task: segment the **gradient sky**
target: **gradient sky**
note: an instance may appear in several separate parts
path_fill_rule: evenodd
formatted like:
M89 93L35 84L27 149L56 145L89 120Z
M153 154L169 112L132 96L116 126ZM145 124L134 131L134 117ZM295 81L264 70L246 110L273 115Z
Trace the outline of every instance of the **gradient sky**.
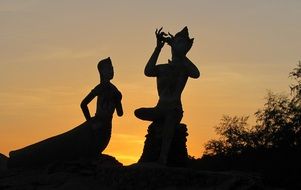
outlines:
M120 118L114 116L112 139L104 153L112 155L125 164L136 163L142 151L144 139L149 122L141 121L135 118L133 113L136 108L155 106L157 98L155 79L143 76L143 69L156 44L154 32L156 28L163 26L165 31L176 33L185 26L189 27L191 37L195 38L194 45L187 56L198 66L202 76L196 80L190 78L183 93L184 117L182 121L188 125L189 134L187 143L189 154L198 158L202 155L204 142L215 137L214 127L219 121L223 114L236 115L252 115L258 108L262 107L267 90L288 93L290 81L288 75L301 58L301 0L226 0L185 0L146 1L140 0L119 1L81 0L0 0L0 152L6 154L10 151L66 131L82 123L84 118L79 105L82 99L100 81L96 67L99 60L110 56L114 65L115 75L113 82L123 94L124 116ZM165 46L158 63L166 63L170 55L170 48ZM93 101L90 106L91 113L94 113L95 106ZM255 122L252 116L250 122Z

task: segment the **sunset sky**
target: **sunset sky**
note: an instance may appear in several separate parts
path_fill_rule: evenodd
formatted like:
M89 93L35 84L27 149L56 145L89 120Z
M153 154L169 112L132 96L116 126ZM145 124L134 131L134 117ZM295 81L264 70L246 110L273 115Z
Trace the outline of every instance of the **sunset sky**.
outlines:
M97 66L98 60L111 56L115 71L115 77L112 82L119 88L123 95L124 116L120 118L115 115L113 122L113 131L110 143L104 153L112 155L125 164L135 163L141 154L147 128L150 123L138 120L133 113L138 107L154 107L158 99L155 78L144 77L143 70L156 45L154 30L163 26L163 30L174 34L187 25L191 36L195 38L193 47L187 55L200 70L202 76L198 79L189 79L182 97L184 116L182 122L187 124L189 133L187 145L189 154L198 158L202 155L204 143L215 136L214 126L218 124L223 114L247 116L251 115L250 124L254 123L253 113L264 104L264 98L268 90L281 93L289 93L290 80L287 75L297 64L301 57L301 1L297 0L225 0L168 0L162 1L130 0L126 1L76 0L0 0L0 152L6 155L11 151L64 132L75 127L85 121L80 108L80 102L99 81ZM170 56L170 48L165 46L159 59L159 63L166 63ZM88 106L93 114L95 101Z

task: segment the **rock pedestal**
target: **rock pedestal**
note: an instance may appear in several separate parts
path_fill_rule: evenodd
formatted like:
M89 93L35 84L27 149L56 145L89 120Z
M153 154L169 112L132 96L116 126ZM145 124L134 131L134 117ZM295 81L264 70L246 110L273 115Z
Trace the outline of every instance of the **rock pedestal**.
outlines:
M148 134L145 136L146 138L144 145L143 153L142 154L138 162L140 163L145 162L157 162L160 154L162 141L162 134L163 122L161 121L154 121L148 128ZM170 148L167 164L169 166L185 166L188 156L186 144L187 139L185 138L188 136L187 129L186 125L181 123L182 124L180 124L176 126L174 135Z
M0 172L3 171L7 170L7 162L8 158L4 155L0 153Z

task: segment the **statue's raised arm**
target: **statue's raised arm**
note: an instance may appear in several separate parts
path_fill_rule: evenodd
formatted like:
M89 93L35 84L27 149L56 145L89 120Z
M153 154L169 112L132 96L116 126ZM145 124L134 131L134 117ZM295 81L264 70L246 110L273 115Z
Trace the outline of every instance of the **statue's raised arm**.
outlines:
M155 49L153 53L150 58L145 67L144 74L149 77L152 77L157 76L157 68L156 66L159 55L165 43L165 36L167 36L167 34L163 32L162 31L163 28L162 27L158 30L157 28L155 32L155 33L157 41L157 44Z

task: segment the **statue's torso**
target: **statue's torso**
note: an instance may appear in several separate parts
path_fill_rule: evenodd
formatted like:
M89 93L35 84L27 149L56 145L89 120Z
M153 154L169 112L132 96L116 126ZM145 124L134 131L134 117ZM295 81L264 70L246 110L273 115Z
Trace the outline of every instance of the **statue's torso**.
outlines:
M110 84L105 84L107 85L100 84L94 88L94 90L97 96L96 116L101 117L112 117L116 107L116 105L121 99L121 94L118 90L113 84L109 83Z
M185 71L181 66L172 64L168 63L170 64L166 64L158 65L157 86L158 93L159 97L159 101L158 105L162 106L175 107L181 107L181 95L184 88L186 84L188 77Z

